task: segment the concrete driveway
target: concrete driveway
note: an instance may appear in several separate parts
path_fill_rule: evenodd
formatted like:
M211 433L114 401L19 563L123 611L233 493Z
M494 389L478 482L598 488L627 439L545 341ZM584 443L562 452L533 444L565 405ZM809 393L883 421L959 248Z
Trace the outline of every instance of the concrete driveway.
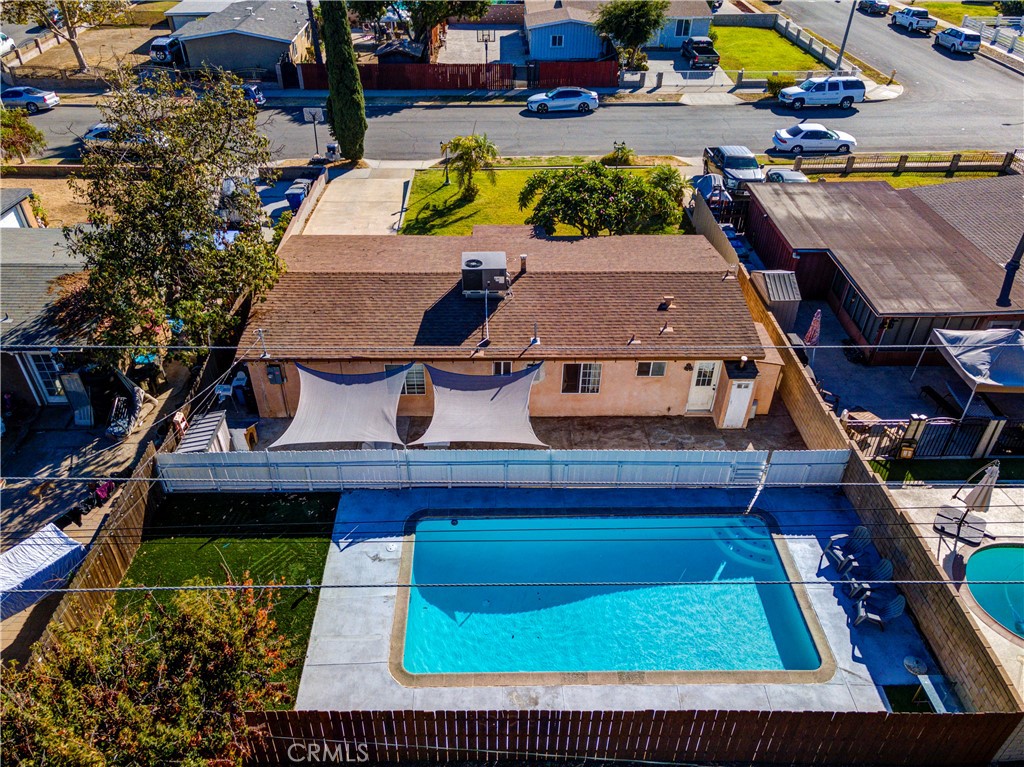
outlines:
M378 235L395 234L399 224L407 191L412 182L414 167L378 167L347 171L330 180L303 230L303 234L338 234L353 235L357 234Z
M486 57L484 43L477 41L478 27L451 25L447 30L445 44L438 56L438 64L465 64L506 63L520 65L526 64L526 56L521 28L514 25L499 25L487 28L495 33L496 40L486 46Z

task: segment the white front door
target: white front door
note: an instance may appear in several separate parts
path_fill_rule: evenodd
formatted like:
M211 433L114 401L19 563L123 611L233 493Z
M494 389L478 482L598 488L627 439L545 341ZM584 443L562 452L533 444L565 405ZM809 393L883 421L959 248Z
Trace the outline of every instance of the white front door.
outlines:
M691 382L691 386L687 406L687 412L710 412L713 406L720 370L720 363L715 361L696 362Z
M753 380L738 380L731 383L729 400L722 428L741 428L744 424L745 419L750 407L753 390Z
M27 359L27 366L37 390L43 400L47 404L62 404L67 402L57 365L51 354L47 352L32 352L25 355Z

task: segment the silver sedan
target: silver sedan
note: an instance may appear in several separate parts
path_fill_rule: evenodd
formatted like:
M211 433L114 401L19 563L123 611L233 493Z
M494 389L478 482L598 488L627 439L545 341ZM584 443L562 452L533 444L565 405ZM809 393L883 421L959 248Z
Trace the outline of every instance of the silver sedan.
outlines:
M59 104L60 100L56 93L49 91L45 91L32 87L19 86L6 89L0 94L0 101L5 108L19 108L24 109L30 114L35 114L41 111L51 109Z
M580 88L563 87L551 90L545 93L532 96L527 101L528 110L541 113L558 110L573 110L585 113L598 108L598 94L592 91Z

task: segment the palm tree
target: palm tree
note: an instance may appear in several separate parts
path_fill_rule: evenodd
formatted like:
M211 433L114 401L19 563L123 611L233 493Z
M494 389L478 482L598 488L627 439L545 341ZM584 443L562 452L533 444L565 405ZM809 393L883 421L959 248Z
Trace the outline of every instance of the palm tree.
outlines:
M498 149L485 135L474 134L467 136L456 136L444 145L444 150L452 155L447 165L454 171L457 183L465 200L473 200L479 194L479 188L474 182L474 175L479 172L484 173L492 184L496 183L496 175L494 171L494 162L498 156Z

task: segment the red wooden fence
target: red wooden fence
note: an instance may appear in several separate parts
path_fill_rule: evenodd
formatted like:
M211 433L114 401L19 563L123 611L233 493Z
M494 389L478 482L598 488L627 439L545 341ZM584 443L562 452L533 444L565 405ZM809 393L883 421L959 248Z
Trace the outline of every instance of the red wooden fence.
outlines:
M602 87L610 88L618 86L618 62L614 60L595 62L591 61L573 62L563 62L559 61L538 63L538 80L535 87L546 88L565 86L574 86L587 88Z
M346 712L280 711L249 715L250 724L267 724L267 735L248 765L426 761L440 763L469 760L514 762L565 757L681 762L738 762L758 764L971 766L988 764L1022 719L1021 713L939 714L897 714L882 712L694 711L364 711Z
M359 64L359 70L363 88L369 90L505 90L515 88L514 66L510 64L456 64L452 65L410 64ZM301 82L305 89L327 89L328 85L325 66L316 64L300 64Z

